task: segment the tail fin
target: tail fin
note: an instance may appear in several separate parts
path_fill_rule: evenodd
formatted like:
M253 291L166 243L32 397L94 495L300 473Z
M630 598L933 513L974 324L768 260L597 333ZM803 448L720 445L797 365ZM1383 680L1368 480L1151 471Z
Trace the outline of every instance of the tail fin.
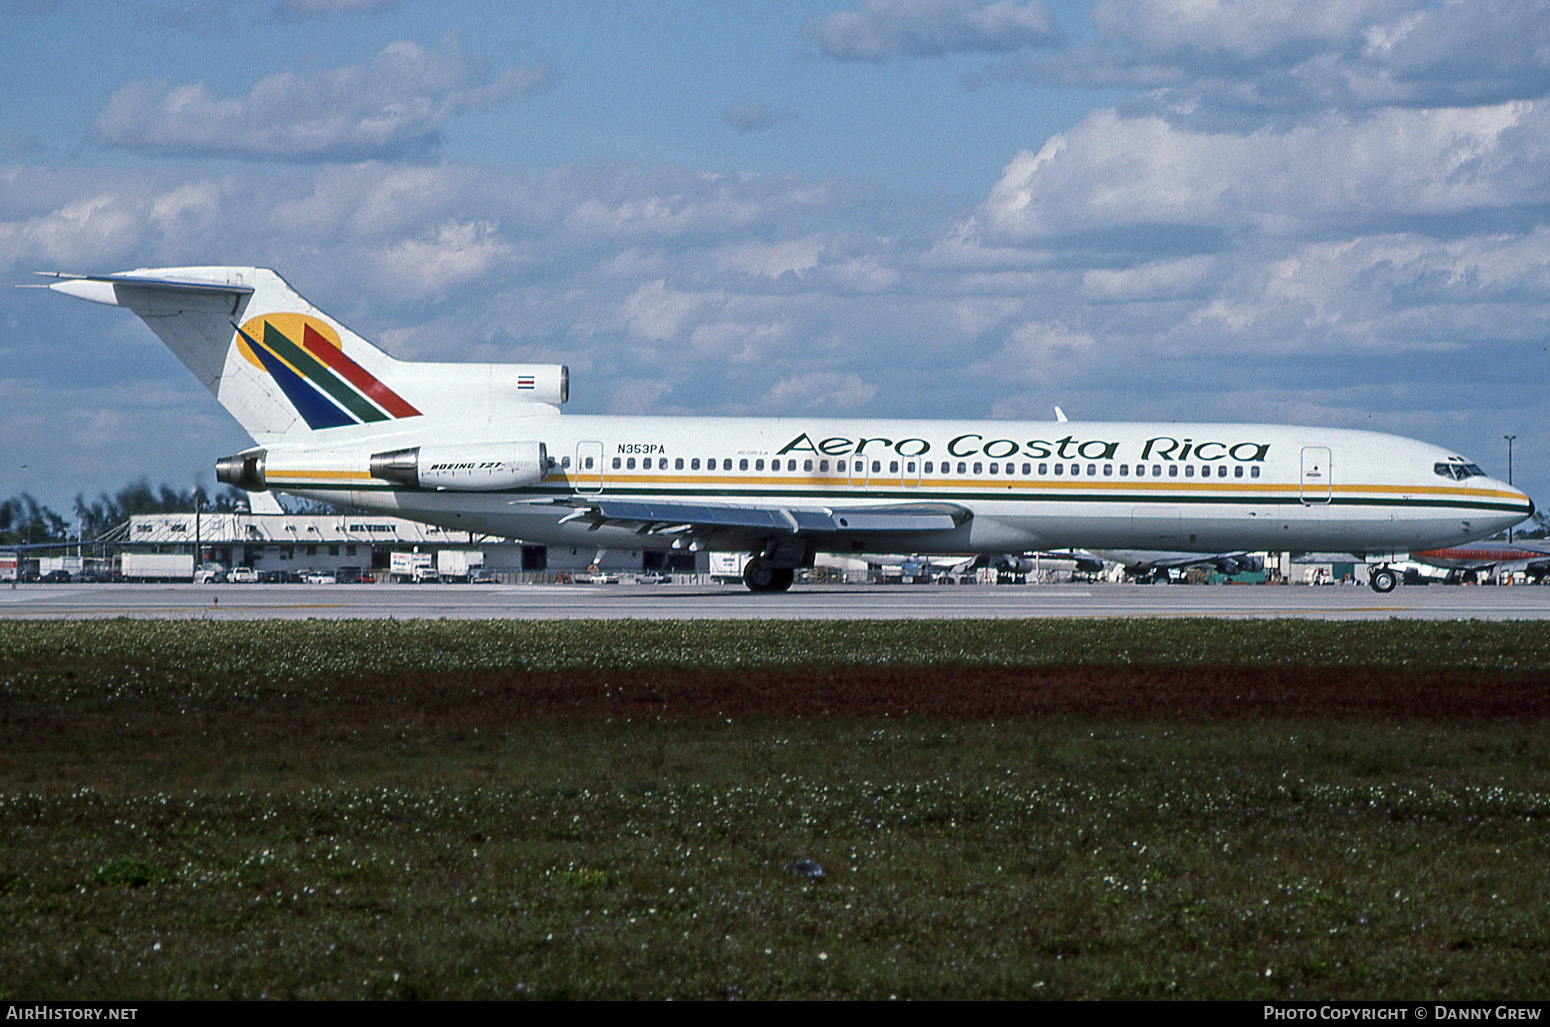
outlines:
M429 414L450 413L466 419L483 408L488 418L500 399L520 402L532 412L566 400L569 373L560 366L408 363L395 360L313 306L273 270L247 267L186 267L139 270L104 276L54 274L50 289L92 301L131 309L158 335L258 443L266 443L346 426L382 423Z

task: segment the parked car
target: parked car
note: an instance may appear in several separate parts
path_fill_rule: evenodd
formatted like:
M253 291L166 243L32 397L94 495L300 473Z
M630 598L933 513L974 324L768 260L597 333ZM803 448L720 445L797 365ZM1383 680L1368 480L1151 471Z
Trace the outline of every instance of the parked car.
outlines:
M639 584L665 584L670 583L670 578L667 574L659 572L645 572L636 576L635 580Z
M45 583L68 583L73 580L70 572L63 569L56 569L50 571L42 576L40 580Z
M192 580L197 584L205 584L224 583L228 580L226 571L222 568L215 567L197 569Z
M469 572L468 579L468 584L490 584L497 583L497 580L492 572L481 569Z
M231 583L257 583L260 579L259 573L250 567L241 566L231 569L227 576L227 581Z
M344 566L336 569L334 576L336 582L340 584L361 584L367 580L363 575L361 568L354 566Z
M336 584L336 578L333 572L317 570L308 570L303 575L305 583L314 585L331 584Z

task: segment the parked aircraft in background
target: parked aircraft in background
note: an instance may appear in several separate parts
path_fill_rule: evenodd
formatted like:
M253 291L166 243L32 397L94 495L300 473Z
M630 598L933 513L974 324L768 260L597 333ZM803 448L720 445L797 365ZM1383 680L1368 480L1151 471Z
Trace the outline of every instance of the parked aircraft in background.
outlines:
M1534 511L1530 498L1450 450L1406 438L1361 431L1267 424L780 419L560 415L569 391L569 372L561 365L415 363L391 358L304 300L275 271L252 267L180 267L101 275L53 274L49 289L138 314L252 436L256 446L217 462L217 480L251 491L271 490L440 525L553 545L748 553L743 579L753 591L784 590L818 552L992 554L1069 548L1156 549L1216 554L1241 550L1340 549L1386 554L1462 544L1517 524Z
M1550 542L1522 540L1515 542L1481 541L1463 545L1410 553L1412 561L1470 576L1483 571L1495 573L1521 571L1537 582L1550 575Z
M1194 567L1209 567L1229 577L1242 573L1256 573L1264 570L1263 554L1241 551L1208 554L1192 552L1123 550L1092 550L1093 555L1111 563L1120 564L1127 576L1135 580L1168 581L1170 570Z

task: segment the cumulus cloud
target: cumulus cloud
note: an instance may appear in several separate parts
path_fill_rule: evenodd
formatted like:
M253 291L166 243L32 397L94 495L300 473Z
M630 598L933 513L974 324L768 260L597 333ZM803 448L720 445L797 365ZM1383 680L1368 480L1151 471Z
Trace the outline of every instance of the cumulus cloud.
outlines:
M1244 118L1284 121L1315 111L1404 106L1421 107L1468 106L1542 97L1550 90L1550 27L1541 0L1349 0L1315 0L1291 5L1267 0L1209 0L1185 5L1165 0L1101 0L1093 9L1094 38L1081 46L1056 53L1015 54L984 70L974 80L1013 80L1154 91L1129 101L1178 118L1240 124Z
M558 74L546 66L513 66L494 74L482 56L464 54L451 36L432 50L408 40L391 43L367 63L307 72L288 70L262 77L245 96L218 98L205 83L177 85L165 80L137 80L117 89L92 126L97 139L109 145L160 155L213 156L288 161L347 161L422 155L439 146L446 123L465 111L497 109L556 83Z
M1267 128L1247 133L1195 130L1154 115L1126 117L1111 109L1092 114L1069 132L1052 137L1037 152L1023 150L1009 163L981 209L981 223L995 236L1017 241L1098 231L1143 231L1169 225L1284 234L1378 225L1388 219L1443 218L1540 202L1550 184L1550 103L1517 101L1487 107L1435 109L1394 108L1318 119L1283 130Z
M398 282L407 295L421 298L445 295L463 285L486 277L511 253L512 247L500 239L496 224L486 221L461 223L449 220L423 236L402 240L368 255L377 274L384 279Z
M827 416L853 413L865 407L876 394L876 387L864 381L855 372L817 372L782 378L769 392L768 407L776 410L806 413L821 413Z
M72 269L119 258L134 251L143 238L143 218L134 203L126 203L117 193L105 192L66 201L54 209L14 221L0 222L0 263L13 268L25 261L53 268Z
M1050 46L1060 38L1047 5L1041 0L1019 4L1006 0L986 4L973 0L864 0L861 8L811 20L803 27L803 35L826 56L837 60L879 62L898 57L930 57L969 52L1003 53L1024 48Z

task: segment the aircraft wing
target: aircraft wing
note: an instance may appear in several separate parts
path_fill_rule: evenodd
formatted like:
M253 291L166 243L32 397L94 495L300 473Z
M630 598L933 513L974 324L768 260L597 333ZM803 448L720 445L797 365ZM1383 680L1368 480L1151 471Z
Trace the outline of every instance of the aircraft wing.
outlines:
M601 498L589 502L584 498L568 501L577 508L564 522L582 521L596 528L605 525L634 526L641 535L677 535L689 540L711 537L746 537L750 540L799 535L809 538L820 548L824 537L887 536L950 533L972 518L970 510L952 503L929 503L857 508L811 508L617 499Z
M1224 574L1231 575L1244 571L1256 572L1263 569L1263 559L1257 555L1240 551L1223 553L1204 553L1165 551L1111 550L1094 550L1093 554L1104 560L1121 564L1129 575L1139 576L1173 568L1183 568L1199 566L1211 566Z

